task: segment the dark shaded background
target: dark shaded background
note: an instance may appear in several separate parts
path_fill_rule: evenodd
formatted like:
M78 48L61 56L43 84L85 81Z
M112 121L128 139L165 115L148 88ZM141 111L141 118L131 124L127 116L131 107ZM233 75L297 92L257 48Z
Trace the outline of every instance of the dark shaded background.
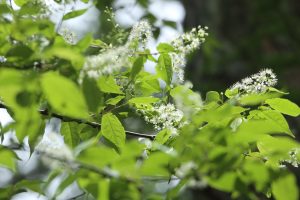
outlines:
M300 105L300 4L299 0L253 0L249 1L229 0L225 1L213 0L203 0L189 1L183 0L182 2L186 9L186 18L184 24L185 29L189 29L200 24L208 26L210 35L209 38L202 48L201 53L194 54L193 58L187 68L187 78L191 80L197 88L203 92L209 90L216 90L220 91L225 89L233 83L246 76L256 72L263 68L272 68L278 76L279 82L279 88L286 89L291 93L290 97Z
M182 0L186 10L186 18L184 23L185 31L200 24L208 26L210 35L206 43L204 43L201 50L193 55L188 64L185 77L193 82L195 89L199 90L203 95L208 90L224 91L235 82L260 70L267 67L272 68L278 76L278 87L291 93L286 97L300 105L300 0L253 0L249 1L231 0L224 1L216 0L196 0L194 1ZM193 190L193 199L229 199L231 198L225 194L208 188L204 190ZM288 118L290 127L300 142L300 117L296 118ZM300 185L300 170L293 168L298 180L298 185Z

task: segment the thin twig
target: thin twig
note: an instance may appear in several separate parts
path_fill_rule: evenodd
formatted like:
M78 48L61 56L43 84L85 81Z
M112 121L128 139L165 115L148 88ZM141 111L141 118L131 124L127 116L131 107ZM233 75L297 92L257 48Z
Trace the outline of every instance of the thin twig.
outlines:
M147 181L155 181L153 182L162 181L166 181L166 182L170 181L181 180L180 178L173 176L173 177L157 176L145 176L141 178L142 180Z
M96 167L96 166L85 163L79 162L81 161L71 160L62 157L58 157L50 154L44 151L38 150L36 150L36 153L41 154L41 155L49 158L60 162L62 163L66 163L70 168L74 170L79 169L77 168L84 169L95 173L105 178L115 178L128 182L135 182L135 180L128 177L122 176L118 174L113 173L110 169L106 168L108 169L103 168L103 169Z
M71 160L65 160L67 159L61 157L57 157L48 153L44 151L36 150L37 153L60 162L62 163L66 163L72 169L77 170L78 168L87 170L95 173L105 178L116 179L122 180L129 183L136 183L139 181L136 179L130 178L126 176L121 175L117 173L115 173L108 168L99 168L93 165L80 162L81 161ZM169 177L163 176L142 176L141 179L145 181L166 181L177 180L181 180L180 178L173 176Z
M151 53L143 52L134 52L135 54L140 55L159 55L165 53L163 52L155 52Z
M96 122L93 122L81 119L72 118L55 113L50 112L46 109L44 110L40 110L38 111L41 115L46 116L54 117L62 120L63 121L76 122L82 124L86 124L92 127L100 130L101 128L101 124ZM147 138L154 141L155 135L151 134L145 134L132 131L125 130L127 131L124 132L128 135L136 137ZM8 107L4 104L0 102L0 108L8 109Z

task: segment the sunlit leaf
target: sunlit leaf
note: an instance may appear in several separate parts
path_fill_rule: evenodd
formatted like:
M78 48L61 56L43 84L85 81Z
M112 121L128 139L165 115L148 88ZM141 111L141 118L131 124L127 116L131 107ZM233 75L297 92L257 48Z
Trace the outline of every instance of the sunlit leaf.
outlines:
M78 10L72 11L68 13L63 16L63 20L66 20L74 18L84 14L88 9L82 9Z
M272 185L272 192L276 200L288 200L286 199L293 200L298 200L299 198L299 192L298 187L296 182L296 178L291 174L287 174L287 175L279 177Z
M267 105L268 104L274 109L284 114L285 114L296 117L297 115L298 117L300 113L300 109L299 106L287 99L279 98L272 98L274 99L270 99L266 100Z
M98 86L102 92L107 93L123 94L124 93L120 90L120 86L117 85L115 80L114 80L113 76L103 76L99 78L98 82Z
M75 83L68 79L52 72L50 72L43 75L41 79L41 84L44 93L51 106L53 107L55 111L68 116L78 118L86 118L88 115L87 110L88 110L86 105L85 100L80 90Z
M79 124L75 122L63 122L61 125L61 133L64 137L64 142L70 146L72 148L76 147L79 144L80 140L79 134L80 130Z
M125 144L125 142L126 136L125 131L121 123L116 116L111 113L106 113L108 114L103 115L101 122L101 133L102 135L116 146L118 150L121 150Z

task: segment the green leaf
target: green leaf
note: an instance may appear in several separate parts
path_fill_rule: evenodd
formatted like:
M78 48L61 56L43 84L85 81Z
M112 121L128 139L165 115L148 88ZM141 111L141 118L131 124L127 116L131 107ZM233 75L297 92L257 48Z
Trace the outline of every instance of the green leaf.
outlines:
M110 180L108 179L105 179L101 180L98 182L99 194L97 198L97 200L108 200L109 198Z
M72 11L68 13L63 16L63 20L66 20L77 17L84 14L88 9L86 8L87 9L83 9Z
M117 179L112 179L110 182L110 195L109 200L140 200L144 198L141 198L139 190L137 189L137 185L129 182L124 181Z
M45 55L50 58L55 57L57 57L71 62L75 69L81 69L84 63L84 58L81 53L76 50L71 48L65 44L64 44L65 46L63 47L59 46L55 46L51 48L48 51L47 50ZM58 40L57 38L56 40Z
M13 49L12 47L7 53L7 56L10 57L15 57L21 59L28 59L34 52L31 48L26 45L22 44L18 44L14 46L13 45Z
M19 12L20 15L33 15L41 11L42 8L41 7L36 5L36 4L32 2L29 2L27 3L21 7L20 11Z
M237 174L233 172L227 172L223 174L220 177L216 178L209 177L208 180L209 185L210 185L215 188L219 190L220 190L228 192L233 191L235 187L235 185Z
M42 183L43 185L43 182L39 180L28 180L24 179L18 182L14 186L16 190L28 189L38 193L43 193L41 186Z
M107 44L101 40L99 39L95 39L93 40L92 40L90 45L94 47L104 48L107 47Z
M299 193L297 184L296 179L293 174L287 174L289 175L281 176L276 180L276 181L272 183L272 192L276 200L298 200L299 198Z
M84 118L88 117L87 108L84 98L80 90L75 83L68 79L53 72L48 72L42 76L41 81L41 85L44 93L51 106L58 112L64 115L71 117L80 118Z
M107 165L112 164L118 157L118 155L114 149L103 146L97 145L99 146L93 146L89 148L88 148L79 154L78 159L82 162L94 165L100 168L102 168Z
M275 88L271 87L270 88L269 86L268 91L281 94L284 95L290 94L287 92L281 91Z
M81 51L82 52L84 53L88 47L89 47L92 42L93 38L92 33L88 33L90 34L87 34L80 40L76 43L76 47L78 47Z
M276 110L284 114L296 117L299 116L300 112L300 110L299 106L287 99L279 98L272 98L274 99L269 99L265 101L271 107L275 110Z
M229 98L235 97L238 93L238 89L230 90L232 89L227 89L225 92L225 96Z
M173 46L167 43L160 43L157 47L158 52L161 53L165 53L174 52L175 50Z
M259 140L260 138L261 137L268 134L281 133L282 133L282 131L280 127L278 130L278 127L274 126L274 123L268 120L263 119L257 120L259 119L255 120L250 120L246 122L243 122L238 128L236 134L234 134L233 139L237 141L238 144L243 143L253 142Z
M107 93L124 94L120 89L120 86L117 85L115 80L113 76L103 76L99 78L98 82L98 86L102 92Z
M125 131L121 123L117 117L111 113L109 113L104 115L103 115L101 123L101 134L107 139L115 145L119 151L122 149L125 144L125 142L126 136Z
M161 88L160 87L159 82L156 76L152 75L147 72L140 72L139 76L136 81L135 85L135 89L138 94L143 94L140 96L150 96L154 93L156 93L160 92Z
M281 96L281 94L277 93L265 93L261 94L251 94L240 97L242 98L238 101L243 105L256 105L264 103L267 99L275 98L276 97Z
M210 91L206 93L206 96L205 103L215 102L213 101L217 102L221 101L221 99L219 93L215 91Z
M37 108L33 107L32 108L20 109L16 112L15 119L17 123L16 124L16 135L19 141L23 141L23 140L28 134L29 138L29 145L32 151L33 146L34 147L36 139L44 132L45 124L42 120L40 115L37 111Z
M264 110L266 111L261 111L258 115L261 117L269 120L273 126L277 128L278 130L288 134L293 137L294 137L293 133L292 133L286 120L282 114L276 111L272 110Z
M0 146L0 166L3 166L13 171L15 170L16 164L16 156L14 152L8 149L4 148L1 148Z
M177 22L173 21L165 20L163 20L164 25L167 26L171 27L175 29L176 29L177 25Z
M81 0L81 2L86 3L90 2L88 1L90 0Z
M125 96L116 96L116 97L108 99L106 102L106 104L113 105L114 105L118 104L121 100L125 98Z
M164 144L169 139L171 135L171 131L167 129L163 129L165 130L160 131L155 137L154 141L160 144Z
M61 133L64 137L64 142L68 145L73 148L77 146L80 142L80 139L79 135L80 131L79 124L75 122L63 122L61 125Z
M36 93L39 93L39 89L37 85L37 80L34 75L34 74L29 72L25 74L13 69L2 69L0 72L0 94L1 100L5 102L9 106L11 111L13 111L13 117L16 122L15 127L16 135L19 141L22 142L25 136L29 135L29 145L32 147L36 139L42 131L43 125L44 125L41 119L41 117L37 110L38 109L37 102L37 97Z
M132 68L130 76L131 81L132 80L134 80L137 75L142 69L144 66L144 64L146 60L143 56L139 57L138 57L135 61Z
M173 74L172 66L172 62L171 57L167 54L161 54L158 59L158 63L156 67L156 69L158 76L164 80L168 85L171 83Z
M101 110L99 110L104 101L103 94L98 87L96 81L87 77L86 76L83 80L82 85L82 90L86 101L90 112L98 112Z
M0 6L0 13L2 14L11 12L10 11L10 10L6 4L1 3Z
M268 169L264 163L256 160L252 160L248 159L250 160L245 160L245 163L243 167L245 172L246 172L247 179L254 182L255 184L256 189L259 191L263 191L264 188L269 185L270 175ZM250 158L252 158L251 155Z
M29 1L27 0L14 0L14 2L16 5L21 7L23 5Z
M144 162L141 169L142 174L146 176L168 176L169 174L167 167L171 159L171 156L162 152L156 152L149 155L149 156Z
M136 97L134 98L133 98L128 101L129 103L138 105L143 104L150 104L155 103L159 101L159 99L154 97Z
M80 139L83 141L85 141L94 137L99 133L97 132L99 132L97 128L94 128L89 125L83 125L81 128L80 132L79 133Z
M295 149L300 147L299 143L298 143L294 140L290 138L284 137L276 137L268 135L264 135L262 138L261 136L257 143L257 146L260 152L268 157L272 157L273 155L277 154L281 155L281 159L288 156L290 154L286 153L288 152L292 149Z

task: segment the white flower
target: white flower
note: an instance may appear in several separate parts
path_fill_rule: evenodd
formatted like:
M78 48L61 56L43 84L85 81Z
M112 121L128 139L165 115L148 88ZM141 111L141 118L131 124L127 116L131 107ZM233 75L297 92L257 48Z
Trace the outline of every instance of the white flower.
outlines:
M296 149L291 149L293 150L289 151L289 159L285 160L284 161L291 164L292 166L297 167L300 165L300 160L298 158L299 155L298 154L300 150L300 148L294 148Z
M65 27L63 28L60 30L59 29L59 34L63 37L66 42L70 44L74 44L73 45L77 43L78 39L76 34L69 29Z
M61 166L62 162L61 161L67 162L66 163L74 160L74 157L72 152L65 143L64 144L63 137L57 133L51 132L46 134L45 133L39 144L37 145L35 149L37 153L41 155L41 160L45 165L50 167L51 168L55 168L59 166Z
M198 28L194 28L189 32L183 34L172 41L170 42L173 47L175 48L176 52L170 54L173 64L173 70L175 74L177 74L178 80L181 84L184 80L184 72L182 68L186 65L186 62L185 57L192 52L199 48L201 44L205 41L205 37L209 34L206 32L207 28L207 27L202 28L200 25Z
M183 117L183 113L182 111L175 108L174 104L170 104L165 105L163 104L161 105L143 109L138 109L138 113L139 112L143 115L146 122L153 124L155 129L159 131L165 129L169 129L173 135L177 135L177 129L181 127L182 127L183 123L182 121Z
M257 94L266 92L266 91L268 88L273 86L276 85L277 81L276 75L275 75L271 69L264 69L258 73L244 79L239 82L235 83L230 89L230 90L234 90L237 89L239 93L244 95L247 94Z
M146 44L152 36L151 28L150 24L146 21L142 21L134 25L129 36L128 40L124 46L114 47L109 48L97 55L87 57L86 61L81 72L80 78L82 78L86 73L89 77L97 79L98 77L120 71L124 67L131 67L129 60L133 55L135 50L140 46L145 49Z
M184 71L183 69L185 66L186 65L185 54L171 53L170 52L170 56L172 60L172 67L173 71L177 76L179 83L185 82L184 81Z
M95 79L103 75L107 75L121 70L121 68L129 65L129 58L130 54L129 49L125 46L119 46L121 47L111 48L98 55L94 56L90 56L87 58L81 73L82 76L85 73L90 77Z
M7 61L6 57L2 56L0 56L0 63L3 63Z
M145 48L148 42L152 37L152 28L148 21L144 20L142 20L134 25L132 29L128 38L127 45L128 46L132 45L132 43L136 43L142 47L143 48Z
M207 27L203 28L200 26L198 28L194 28L189 32L183 34L178 37L172 41L171 42L172 46L180 53L186 55L190 53L199 48L201 44L205 41L205 37L209 34L206 31Z

